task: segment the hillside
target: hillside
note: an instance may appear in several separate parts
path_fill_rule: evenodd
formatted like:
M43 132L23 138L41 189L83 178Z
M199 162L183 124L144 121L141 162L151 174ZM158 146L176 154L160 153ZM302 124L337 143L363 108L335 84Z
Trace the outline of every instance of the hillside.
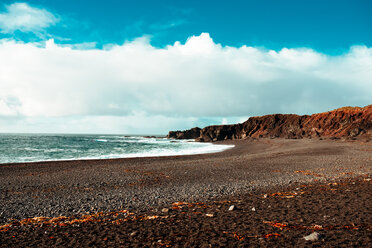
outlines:
M255 138L291 138L289 139L322 137L329 138L350 138L363 137L370 139L372 135L372 104L365 107L345 107L327 112L310 115L280 114L275 114L255 117L251 117L246 121L241 124L208 126L202 129L196 127L189 130L179 131L170 131L167 137L177 139L194 139L201 142L207 142L234 139L242 139L250 137Z

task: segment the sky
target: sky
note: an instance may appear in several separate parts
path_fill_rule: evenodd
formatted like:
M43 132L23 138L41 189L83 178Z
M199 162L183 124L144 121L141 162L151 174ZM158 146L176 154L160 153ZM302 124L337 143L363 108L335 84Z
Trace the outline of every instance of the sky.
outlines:
M170 130L181 130L195 127L242 122L251 116L279 113L309 114L331 110L343 106L365 106L372 103L372 2L359 0L336 0L320 1L316 0L210 1L131 1L109 0L104 1L52 0L14 1L0 0L0 133L101 133L124 134L165 134Z

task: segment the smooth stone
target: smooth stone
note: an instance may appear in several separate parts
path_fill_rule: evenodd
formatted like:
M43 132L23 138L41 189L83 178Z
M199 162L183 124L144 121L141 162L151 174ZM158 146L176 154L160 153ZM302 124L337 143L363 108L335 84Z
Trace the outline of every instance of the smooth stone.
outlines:
M304 236L303 238L308 241L315 241L319 240L322 236L322 235L316 232L313 232L313 233L307 236Z

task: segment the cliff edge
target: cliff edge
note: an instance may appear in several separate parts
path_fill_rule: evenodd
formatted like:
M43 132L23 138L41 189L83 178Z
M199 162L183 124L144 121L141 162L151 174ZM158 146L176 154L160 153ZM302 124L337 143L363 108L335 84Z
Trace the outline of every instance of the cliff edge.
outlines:
M372 136L372 104L365 107L345 107L327 112L310 115L305 115L301 116L293 114L275 114L255 117L251 117L246 121L241 124L208 126L202 129L196 127L189 130L181 131L170 131L167 137L177 139L194 139L201 142L206 142L235 139L256 138L266 137L267 138L291 138L289 139L322 137L329 138L349 138L364 137L370 140Z

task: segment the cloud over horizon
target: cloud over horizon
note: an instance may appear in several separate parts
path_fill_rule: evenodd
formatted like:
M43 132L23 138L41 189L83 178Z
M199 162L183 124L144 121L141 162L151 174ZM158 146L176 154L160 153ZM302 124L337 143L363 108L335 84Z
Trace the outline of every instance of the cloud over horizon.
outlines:
M0 131L4 131L4 126L9 128L18 127L7 120L23 120L17 130L21 130L22 126L35 120L39 126L48 126L47 119L76 126L67 130L80 132L88 121L96 121L97 126L92 131L110 127L106 132L154 132L158 129L161 134L169 129L184 128L201 123L200 119L219 120L225 123L242 117L280 112L285 113L310 114L348 105L367 105L372 103L372 48L364 46L354 46L345 54L338 56L331 56L317 52L309 48L284 48L280 51L268 50L247 46L235 47L223 46L214 42L207 32L200 35L189 37L185 44L177 42L164 48L153 47L147 38L141 38L119 45L112 45L103 49L82 49L59 45L52 40L42 43L23 43L8 39L0 40L0 123L4 124Z

